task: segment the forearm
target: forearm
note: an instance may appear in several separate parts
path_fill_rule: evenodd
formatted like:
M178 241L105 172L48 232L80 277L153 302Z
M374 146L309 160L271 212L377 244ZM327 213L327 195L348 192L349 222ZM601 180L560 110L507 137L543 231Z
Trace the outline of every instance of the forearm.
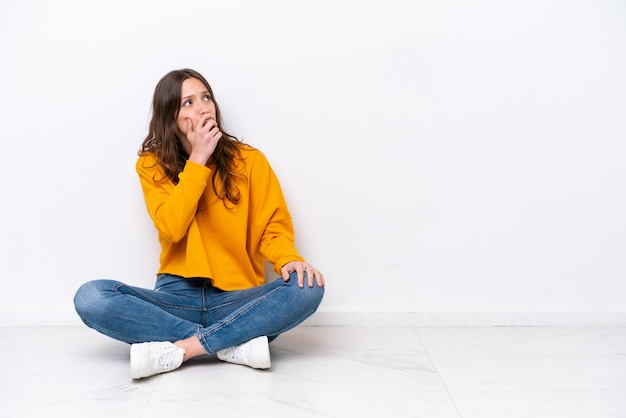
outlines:
M154 172L138 170L148 211L160 235L171 242L179 242L186 234L188 229L198 210L198 203L206 187L211 170L203 166L188 162L183 171L179 175L179 182L175 185L170 181L156 182Z
M282 221L278 221L274 219L267 227L262 237L260 250L264 257L274 266L274 270L279 273L281 268L287 263L293 261L304 261L304 259L298 252L295 246L293 238L293 231L292 224L290 219L286 219Z

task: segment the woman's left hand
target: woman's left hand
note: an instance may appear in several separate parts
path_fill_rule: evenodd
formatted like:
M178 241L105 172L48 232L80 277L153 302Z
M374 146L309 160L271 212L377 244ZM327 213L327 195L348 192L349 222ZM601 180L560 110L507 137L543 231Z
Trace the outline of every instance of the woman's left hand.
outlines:
M313 286L314 279L319 287L325 287L325 281L322 273L309 263L298 261L291 261L283 266L281 269L282 278L287 282L290 278L290 274L296 271L298 280L298 286L303 289L304 283L304 273L306 273L309 288Z

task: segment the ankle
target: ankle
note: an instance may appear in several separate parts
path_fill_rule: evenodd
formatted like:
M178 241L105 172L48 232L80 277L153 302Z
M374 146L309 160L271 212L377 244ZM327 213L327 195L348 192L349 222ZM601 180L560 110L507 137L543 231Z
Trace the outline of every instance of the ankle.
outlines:
M201 355L206 354L206 352L196 336L193 336L187 339L174 342L174 345L185 350L185 354L183 358L183 362L184 362L194 357Z

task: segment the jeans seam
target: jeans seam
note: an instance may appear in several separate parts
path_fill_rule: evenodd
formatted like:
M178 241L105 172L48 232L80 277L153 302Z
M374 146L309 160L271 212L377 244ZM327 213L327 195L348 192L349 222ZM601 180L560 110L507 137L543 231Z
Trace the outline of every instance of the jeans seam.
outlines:
M187 305L180 305L164 303L158 300L152 298L147 295L141 294L141 298L140 298L134 294L126 294L129 296L135 297L139 299L144 299L148 301L155 306L171 308L180 309L184 309L192 311L203 311L205 307L201 308L197 308L191 307ZM124 284L117 284L113 289L114 292L118 292L120 288L125 287L129 287Z
M284 282L282 285L263 295L263 296L239 311L234 315L226 321L225 321L205 332L198 332L197 337L203 342L205 346L210 348L210 352L215 352L209 345L205 338L206 337L218 331L226 326L231 324L244 314L246 313L259 304L265 301L279 291L288 286L288 282Z

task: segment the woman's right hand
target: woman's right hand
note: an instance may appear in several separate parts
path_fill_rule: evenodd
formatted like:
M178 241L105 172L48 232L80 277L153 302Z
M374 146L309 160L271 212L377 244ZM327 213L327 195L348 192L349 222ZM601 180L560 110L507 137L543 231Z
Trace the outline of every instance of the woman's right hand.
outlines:
M201 165L205 165L213 153L222 134L213 115L206 113L201 115L193 122L189 117L186 121L187 126L187 139L191 147L191 151L189 154L189 160Z

